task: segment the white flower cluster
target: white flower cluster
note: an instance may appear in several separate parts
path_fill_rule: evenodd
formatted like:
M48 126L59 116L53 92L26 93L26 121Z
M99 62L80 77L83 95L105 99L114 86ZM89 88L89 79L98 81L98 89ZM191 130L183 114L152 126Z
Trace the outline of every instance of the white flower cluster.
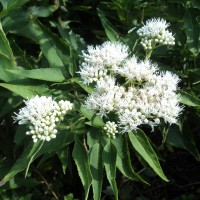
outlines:
M107 121L104 127L103 128L107 136L111 138L116 138L116 134L118 133L117 126L117 124L115 122Z
M18 120L18 124L28 124L29 126L29 131L26 132L27 135L32 135L32 138L35 143L39 140L44 140L49 141L53 138L56 138L57 131L57 127L58 123L64 119L64 115L70 110L72 110L72 108L73 104L68 101L64 101L62 100L57 103L57 102L50 97L43 96L39 97L40 96L36 96L30 100L24 101L26 105L26 106L21 109L20 110L18 114L14 113L17 115L13 117L16 123Z
M164 45L174 45L175 43L175 39L171 32L170 32L167 30L166 30L169 26L170 24L166 22L166 20L158 18L152 18L154 19L147 20L145 24L137 31L138 34L141 38L141 43L144 48L145 49L150 50L154 48L155 46Z
M111 42L107 41L103 45L99 45L95 47L91 46L88 47L87 50L82 52L83 56L83 61L81 65L81 69L79 73L80 73L81 77L85 84L87 84L98 81L101 78L106 76L116 69L120 64L128 55L128 47L119 42Z
M176 93L177 85L180 80L177 75L175 75L170 72L160 72L157 66L149 61L151 60L141 61L134 56L128 58L123 51L121 56L119 51L115 62L114 58L109 55L101 58L101 65L102 69L109 69L107 65L108 61L108 57L113 58L110 62L115 63L115 68L112 72L98 78L98 79L91 81L96 83L93 93L88 96L85 102L86 107L95 111L102 117L108 118L114 115L117 120L116 123L122 133L137 129L140 126L144 124L151 126L153 128L160 123L161 119L170 124L177 122L177 118L182 110L178 102L179 97ZM110 136L112 131L118 129L113 125L111 126L110 122L107 122L105 128ZM121 46L128 52L128 47L125 48L122 44L118 43L118 45L106 42L107 50L109 43L114 52L118 51L119 48L113 49L114 46L118 47ZM92 50L90 49L90 53L82 55L88 58L93 57L92 63L99 63L99 56L96 55L97 61L94 59ZM84 75L84 80L90 79L91 75L85 76L85 67L81 64L80 76ZM95 53L97 49L102 49L101 55L106 55L103 51L105 44L101 46L103 47L93 48ZM125 58L120 60L120 64L116 64L121 57ZM85 84L90 83L90 81L84 81ZM116 129L112 128L114 126Z

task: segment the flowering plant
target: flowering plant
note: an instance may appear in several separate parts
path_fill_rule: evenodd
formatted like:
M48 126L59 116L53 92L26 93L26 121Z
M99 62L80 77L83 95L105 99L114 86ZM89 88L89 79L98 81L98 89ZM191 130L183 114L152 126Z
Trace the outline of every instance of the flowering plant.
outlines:
M147 197L151 199L175 199L167 193L168 187L172 186L176 189L192 187L198 184L198 180L192 184L180 185L176 177L187 177L180 180L192 180L185 172L180 173L180 169L186 169L190 162L184 162L187 151L199 161L199 154L195 142L199 135L198 128L200 102L199 95L199 71L198 67L199 55L199 42L198 5L193 1L181 2L177 1L169 2L157 1L147 2L127 0L111 1L84 1L80 4L76 1L31 1L11 0L6 2L0 1L2 10L0 16L2 24L0 28L0 109L0 198L7 199L60 199L68 200L77 199L92 199L96 200L105 199L138 199ZM177 11L176 16L171 15L171 7ZM173 166L170 159L174 159Z

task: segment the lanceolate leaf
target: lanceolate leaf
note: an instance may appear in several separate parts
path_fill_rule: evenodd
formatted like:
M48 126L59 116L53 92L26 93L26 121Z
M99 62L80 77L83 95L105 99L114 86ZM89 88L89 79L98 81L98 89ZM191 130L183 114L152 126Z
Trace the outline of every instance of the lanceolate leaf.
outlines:
M118 193L116 181L116 160L117 154L115 146L109 141L105 147L104 146L103 155L103 160L105 167L107 178L111 186L116 200L118 200Z
M14 75L18 75L23 77L24 78L28 78L42 80L53 82L61 82L65 80L65 78L62 73L60 69L54 68L43 68L39 69L26 70L22 69L12 70L8 70L6 71Z
M131 163L129 150L126 138L124 134L123 136L121 136L112 141L112 142L116 148L117 152L117 160L116 165L119 170L127 177L133 180L140 181L144 183L148 183L142 179L134 170Z
M2 28L1 23L0 25L0 62L0 80L2 80L6 82L12 80L12 76L11 76L4 70L9 69L16 69L16 66L13 55L9 42L7 39L5 34Z
M185 122L181 132L178 126L173 126L169 127L169 130L167 135L166 142L175 147L184 149L186 150L194 156L198 161L200 160L200 156L198 151L196 147L195 141L193 137L193 135L191 129L188 125L187 122Z
M16 9L20 7L24 4L30 0L6 0L6 1L4 0L0 0L1 4L2 2L3 7L3 11L1 12L0 13L0 17L4 16L10 11Z
M43 94L48 91L48 87L44 85L26 85L25 83L23 84L16 84L4 83L0 83L0 86L5 88L23 97L24 98L30 98L35 96L39 94Z
M90 167L93 179L92 181L93 195L93 199L96 200L100 200L101 198L102 187L103 177L103 170L102 153L102 147L100 143L97 143L91 148L89 156L90 163Z
M90 110L83 106L82 105L80 110L85 117L91 121L91 125L95 126L100 127L104 126L104 123L101 117L97 115L96 115L94 111Z
M118 40L119 38L119 36L116 30L115 31L111 24L106 18L103 13L99 8L98 10L98 14L102 24L105 30L106 34L109 39L109 40L114 41Z
M44 143L42 142L36 142L38 143L33 143L29 144L25 151L23 153L13 166L7 175L1 180L0 185L2 185L9 181L11 179L18 173L21 171L23 171L26 167L30 165L30 164L33 160L35 155L41 147L41 145Z
M191 8L187 9L184 19L185 33L186 31L187 39L187 45L190 51L195 55L197 55L199 53L200 35L200 28L198 20L197 22L197 18L199 15L199 10L197 9L189 9Z
M130 141L131 141L132 145L134 148L142 157L151 167L163 180L168 181L168 180L164 174L161 167L156 154L153 149L147 137L143 131L139 129L137 131L131 132L128 133Z
M89 163L88 156L87 152L84 146L80 141L76 135L75 137L75 143L74 148L72 154L74 160L76 164L78 171L80 177L85 191L85 200L88 198L88 195L90 187L92 183L92 175L91 175Z
M13 55L12 51L10 47L9 41L8 41L4 32L2 28L2 26L0 23L0 53L6 56L11 59L13 59Z
M70 60L71 62L70 55L70 49L68 45L65 41L61 39L50 31L41 23L37 20L35 19L31 19L28 24L29 25L25 26L18 30L16 30L16 33L26 37L36 42L40 45L42 52L46 58L49 64L49 67L56 68L60 68L64 74L64 75L69 76L69 70L68 68Z
M71 80L71 81L76 83L86 91L86 92L91 93L94 91L94 88L88 85L83 84L83 80L82 82L81 78L77 77L69 79Z
M196 107L200 107L200 99L199 99L196 97L184 91L179 91L180 95L181 94L179 98L179 102L186 105Z

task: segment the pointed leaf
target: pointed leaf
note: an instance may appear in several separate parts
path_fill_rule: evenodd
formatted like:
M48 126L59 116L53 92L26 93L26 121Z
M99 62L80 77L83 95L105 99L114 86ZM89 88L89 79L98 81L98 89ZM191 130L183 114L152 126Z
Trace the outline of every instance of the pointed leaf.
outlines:
M63 172L65 175L66 171L68 162L69 151L68 148L65 148L61 149L61 150L57 152L58 157L62 165Z
M199 15L199 10L197 9L190 8L186 10L186 13L184 19L184 24L185 30L187 37L187 45L190 51L195 55L197 55L199 53L200 35L200 28L198 20L197 22L197 18Z
M41 147L41 144L42 146L43 142L36 142L38 143L33 143L29 144L25 151L23 153L17 160L11 169L6 175L0 182L0 186L4 184L14 177L16 174L22 171L28 166L30 165L33 160L33 159L35 155Z
M77 77L69 79L71 80L71 81L76 83L81 87L87 92L90 94L94 91L94 88L88 85L83 84L83 80L82 82L81 78Z
M25 70L24 69L12 70L7 70L7 72L8 72L15 75L20 75L24 78L30 78L35 79L48 81L53 82L61 82L65 80L65 78L62 73L60 69L54 68L43 68L39 69Z
M97 143L91 148L89 156L90 162L90 167L93 179L92 181L93 195L93 199L96 200L100 200L101 198L102 187L103 177L103 170L102 153L102 146L98 143Z
M63 40L49 30L41 23L36 19L32 18L27 25L15 30L16 33L32 40L39 44L42 51L49 64L49 67L53 68L57 68L61 69L65 76L69 76L69 69L68 67L71 60L70 57L70 49L68 44Z
M9 69L16 69L16 66L13 55L12 50L4 32L0 23L0 61L1 59L0 66L0 80L2 80L6 82L12 80L12 76L11 76L4 70Z
M112 27L111 23L107 20L103 13L99 8L98 10L98 14L102 24L105 30L107 36L110 41L115 41L119 39L119 36L116 30Z
M117 160L116 164L117 168L121 171L122 174L130 179L138 181L145 183L148 183L142 179L134 170L132 166L130 158L130 154L127 142L125 135L123 135L112 141L117 151Z
M179 102L186 105L196 107L200 107L200 99L199 99L196 97L184 91L179 91L180 95L181 94L179 98Z
M85 191L85 200L88 198L88 195L90 187L92 183L92 176L90 170L89 162L88 157L88 155L84 146L80 141L76 135L75 138L75 143L74 148L72 154L72 155L77 167L79 175Z
M105 124L100 116L96 115L96 113L94 111L90 110L83 106L81 106L80 110L83 115L88 119L90 120L92 126L94 126L101 127L105 125Z
M134 148L142 157L151 167L163 180L168 181L168 180L164 174L161 167L156 154L153 149L147 137L143 131L139 129L137 131L131 132L128 133L130 141L131 141L132 145Z
M116 160L117 154L116 149L113 144L109 141L105 147L103 151L103 155L102 155L105 168L106 172L107 178L111 186L116 200L118 200L118 191L116 181Z
M48 91L48 87L44 85L26 85L25 83L23 84L14 84L4 83L0 83L0 86L5 88L23 97L24 98L30 98L35 96L39 94L42 94Z
M200 160L200 156L195 144L195 141L193 137L192 133L190 129L190 127L187 127L184 123L183 131L179 130L179 127L174 125L174 126L169 127L169 130L167 135L166 142L173 146L177 148L185 149L186 150L194 156L198 161Z
M3 7L3 11L1 12L0 13L0 17L1 17L5 16L8 12L14 9L20 8L22 5L29 1L30 0L5 0L7 1L3 0L0 0L1 4L2 2Z

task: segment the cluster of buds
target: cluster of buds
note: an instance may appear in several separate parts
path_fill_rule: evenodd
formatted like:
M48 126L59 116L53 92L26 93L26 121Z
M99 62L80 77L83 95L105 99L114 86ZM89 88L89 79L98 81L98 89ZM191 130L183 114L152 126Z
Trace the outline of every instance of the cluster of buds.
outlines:
M104 127L103 126L103 130L104 130L106 135L108 136L106 137L112 138L116 138L116 134L118 133L117 126L117 124L115 122L107 121Z
M152 18L154 19L147 20L145 25L140 28L137 32L141 39L141 45L147 50L151 50L157 46L166 45L174 45L175 43L175 39L171 32L170 32L167 30L166 29L170 24L166 22L166 20L158 18L159 19Z
M41 140L49 141L53 138L56 138L56 135L58 131L57 128L58 124L64 119L64 117L68 111L72 110L72 108L73 104L68 101L64 101L62 100L57 103L57 102L50 97L43 96L39 97L40 96L36 96L30 100L24 101L26 105L26 106L21 109L20 108L19 114L15 113L14 120L20 124L27 124L29 128L29 130L25 133L28 135L32 135L32 138L34 142L38 142L36 141Z

